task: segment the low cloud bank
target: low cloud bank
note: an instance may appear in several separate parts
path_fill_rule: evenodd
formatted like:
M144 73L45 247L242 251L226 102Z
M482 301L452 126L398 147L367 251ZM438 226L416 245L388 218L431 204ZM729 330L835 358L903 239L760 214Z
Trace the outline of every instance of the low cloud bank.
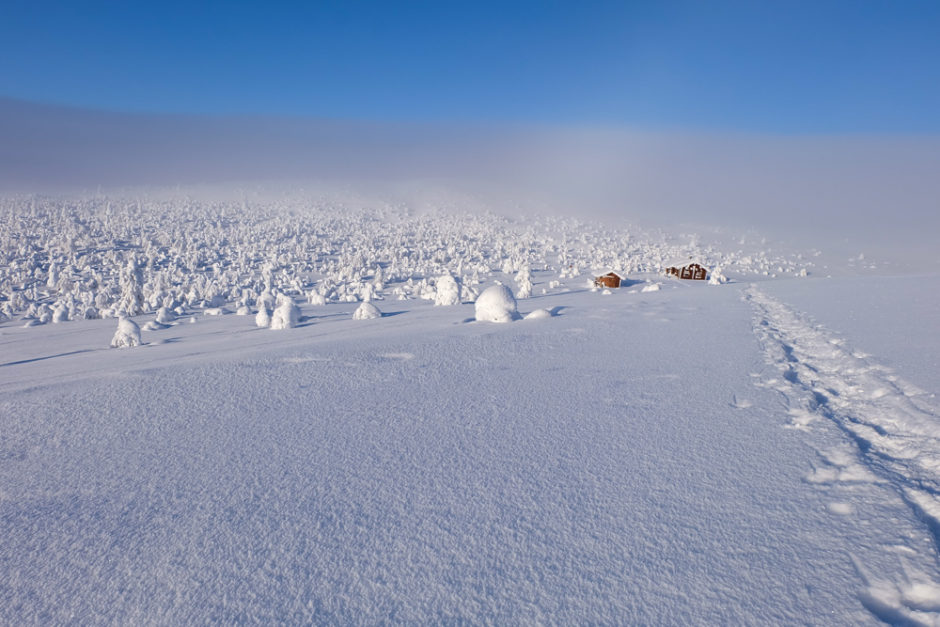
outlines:
M819 136L775 136L639 131L617 128L482 127L318 120L122 114L0 100L0 190L7 192L57 192L133 186L217 184L286 181L383 182L417 180L434 181L468 190L499 190L569 214L709 224L858 233L896 237L940 232L940 137Z

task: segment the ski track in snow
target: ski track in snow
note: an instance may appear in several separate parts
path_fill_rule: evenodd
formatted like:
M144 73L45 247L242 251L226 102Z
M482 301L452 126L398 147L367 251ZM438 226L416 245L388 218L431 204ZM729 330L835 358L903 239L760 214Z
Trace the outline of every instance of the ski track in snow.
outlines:
M811 433L822 420L834 425L847 437L847 445L828 450L817 447L821 463L805 479L816 486L880 484L890 487L928 528L933 539L935 552L940 552L940 411L929 403L929 394L900 378L865 353L849 349L843 340L752 285L743 296L754 309L754 329L768 362L779 370L779 375L761 376L757 384L782 393L791 419L789 427ZM940 581L903 563L904 581L883 581L870 572L858 558L852 558L867 588L860 594L862 603L878 618L892 624L940 625ZM831 513L849 516L854 510L853 504L840 502L829 505ZM900 553L909 549L898 547Z

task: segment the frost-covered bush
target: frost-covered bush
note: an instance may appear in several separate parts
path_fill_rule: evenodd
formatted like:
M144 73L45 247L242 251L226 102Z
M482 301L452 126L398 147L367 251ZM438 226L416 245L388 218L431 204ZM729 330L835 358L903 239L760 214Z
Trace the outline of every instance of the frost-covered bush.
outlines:
M437 277L434 301L434 306L450 306L460 304L460 286L454 277L448 274Z
M509 322L517 317L517 303L511 291L505 285L497 284L484 290L477 299L475 305L475 316L477 321L498 322Z
M117 329L112 339L110 346L114 348L134 347L141 345L141 334L139 326L132 320L122 315L119 319Z
M711 271L708 281L709 285L719 285L727 283L727 279L722 272L720 267L717 267Z
M271 323L271 315L266 306L262 303L259 307L259 309L255 317L255 322L257 327L264 328L269 327Z
M165 325L172 323L175 319L175 315L165 306L162 306L157 310L155 318L156 322Z
M283 295L278 295L278 304L271 317L270 329L284 329L296 327L299 322L300 316L300 309L290 297Z
M60 303L54 308L51 322L56 323L67 322L69 319L69 313L68 309L64 304Z
M363 320L379 318L382 316L381 311L374 305L370 302L362 302L353 315L353 320Z

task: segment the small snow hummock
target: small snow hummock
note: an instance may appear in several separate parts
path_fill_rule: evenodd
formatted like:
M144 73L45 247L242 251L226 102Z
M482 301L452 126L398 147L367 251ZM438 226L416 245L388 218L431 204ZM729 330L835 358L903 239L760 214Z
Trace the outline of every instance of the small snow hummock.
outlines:
M135 347L141 345L141 335L139 326L132 320L122 315L119 319L117 328L110 345L113 348Z
M551 318L553 316L549 310L543 308L539 308L534 310L528 314L523 318L526 320L530 320Z
M283 295L278 295L278 304L271 317L270 329L284 329L296 327L300 318L300 309L291 298Z
M353 315L353 320L363 320L379 318L382 316L381 311L374 305L370 302L367 301L362 303L356 310Z
M656 283L652 283L643 287L641 290L642 293L660 291L660 284Z
M504 285L498 284L490 287L483 291L476 301L475 306L475 316L477 321L498 322L510 322L518 316L516 300L511 291Z

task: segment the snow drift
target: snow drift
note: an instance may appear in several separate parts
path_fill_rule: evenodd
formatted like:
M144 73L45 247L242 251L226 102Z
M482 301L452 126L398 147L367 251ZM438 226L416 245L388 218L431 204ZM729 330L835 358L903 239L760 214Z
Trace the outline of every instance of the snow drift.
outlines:
M477 321L504 323L514 320L517 316L517 303L511 291L505 285L497 284L484 290L477 299L475 303L475 316Z

